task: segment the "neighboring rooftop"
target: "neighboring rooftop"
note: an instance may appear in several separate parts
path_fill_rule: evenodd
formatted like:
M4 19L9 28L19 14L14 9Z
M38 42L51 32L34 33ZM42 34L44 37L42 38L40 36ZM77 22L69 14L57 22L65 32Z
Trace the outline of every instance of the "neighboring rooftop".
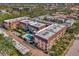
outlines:
M30 50L19 42L17 40L13 39L13 45L20 53L24 55L25 54L30 51Z
M29 17L27 17L23 16L25 17L13 18L15 19L4 20L4 22L16 22L17 21L29 19Z
M68 26L68 27L72 26L75 22L75 20L73 19L67 19L64 24Z
M53 24L37 32L36 35L37 36L41 37L47 40L54 35L65 27L64 25L56 24L58 23L53 23Z
M3 14L8 13L6 10L0 10L0 14Z

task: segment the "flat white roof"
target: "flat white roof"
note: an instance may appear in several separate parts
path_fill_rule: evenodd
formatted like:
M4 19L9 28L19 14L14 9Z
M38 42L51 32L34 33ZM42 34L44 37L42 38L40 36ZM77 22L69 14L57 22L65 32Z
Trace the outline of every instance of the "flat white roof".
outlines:
M66 23L74 23L76 21L73 19L70 19L66 20Z
M46 24L35 21L30 21L29 23L31 26L38 27L38 28L43 26L46 25Z
M8 20L4 20L4 22L14 22L16 20L14 19L10 19Z
M65 26L60 24L54 23L53 24L37 32L35 35L43 38L47 40L52 36L54 35L59 31L65 27Z
M21 20L23 21L19 21L26 24L30 22L30 20Z
M30 50L19 42L17 40L13 39L13 45L20 53L25 54L30 51Z
M54 19L54 17L50 15L42 15L44 16L40 16L37 18L44 19L46 16L47 20L49 18L50 19Z
M23 16L25 17L20 17L12 19L4 20L4 22L13 22L23 20L27 19L27 21L29 17L27 17Z

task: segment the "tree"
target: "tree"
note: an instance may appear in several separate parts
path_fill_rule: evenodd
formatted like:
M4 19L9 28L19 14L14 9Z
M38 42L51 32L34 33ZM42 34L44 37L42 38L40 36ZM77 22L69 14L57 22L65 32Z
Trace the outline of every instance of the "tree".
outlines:
M15 55L13 56L20 55L17 51L13 46L11 39L12 41L12 39L8 37L4 37L4 35L0 34L0 51L1 51L6 54L11 55Z
M13 18L12 14L8 13L4 14L0 14L0 23L1 23L5 20Z

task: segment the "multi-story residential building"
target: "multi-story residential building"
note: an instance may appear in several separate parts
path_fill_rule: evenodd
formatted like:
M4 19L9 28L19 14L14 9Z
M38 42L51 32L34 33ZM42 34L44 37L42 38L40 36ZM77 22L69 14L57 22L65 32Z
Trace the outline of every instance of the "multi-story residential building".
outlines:
M15 11L32 11L32 8L30 7L23 7L25 8L21 7L13 7L12 10Z
M24 20L20 21L18 28L19 27L20 27L24 30L26 31L28 28L28 27L30 20Z
M45 26L46 28L46 24L34 21L30 21L32 22L29 22L29 27L31 30L38 31L44 28Z
M31 31L35 33L35 32L39 31L39 30L44 28L45 26L46 28L46 24L40 23L36 21L24 20L22 21L21 21L20 25L22 26L20 27L24 27L22 28L26 30L29 29Z
M6 29L12 28L10 29L16 28L16 26L18 23L19 22L15 22L14 19L10 19L8 20L4 20L3 25Z
M75 22L75 20L73 19L67 19L63 24L67 26L67 27L71 27Z
M6 20L4 20L3 25L5 28L10 28L15 29L20 22L22 20L29 19L29 17L20 17L18 18Z
M35 34L35 41L37 44L37 46L43 50L48 51L48 49L50 49L54 44L55 46L56 41L59 41L61 37L63 37L67 27L66 26L55 23L53 23L53 24L39 31Z
M44 16L34 17L33 20L41 23L45 23L47 26L53 23L51 21L55 20L54 19L54 17L50 15L42 15Z

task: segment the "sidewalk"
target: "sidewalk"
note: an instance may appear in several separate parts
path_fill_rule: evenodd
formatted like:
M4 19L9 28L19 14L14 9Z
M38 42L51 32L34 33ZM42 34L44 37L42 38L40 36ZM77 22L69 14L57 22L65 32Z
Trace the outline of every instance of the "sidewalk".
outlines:
M68 52L67 52L65 56L79 56L79 40L75 40L73 43L73 44L70 48Z

